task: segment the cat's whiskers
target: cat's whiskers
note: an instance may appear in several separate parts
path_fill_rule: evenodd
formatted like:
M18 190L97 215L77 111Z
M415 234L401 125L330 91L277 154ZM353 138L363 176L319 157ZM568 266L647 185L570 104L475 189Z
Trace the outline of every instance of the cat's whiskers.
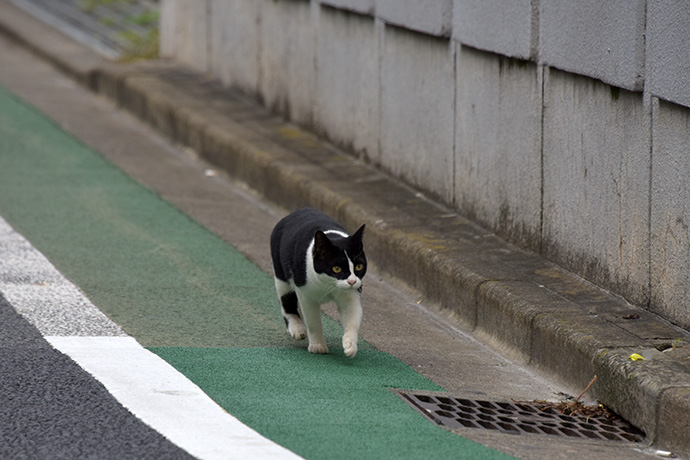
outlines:
M319 300L319 302L323 303L325 298L326 299L329 296L334 292L338 291L339 289L337 285L332 285L322 296Z

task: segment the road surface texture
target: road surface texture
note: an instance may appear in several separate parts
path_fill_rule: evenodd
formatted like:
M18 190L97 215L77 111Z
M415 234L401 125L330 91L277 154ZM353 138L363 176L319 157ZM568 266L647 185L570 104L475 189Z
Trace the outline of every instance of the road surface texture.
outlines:
M559 391L575 394L580 390L538 375L498 353L435 312L418 292L383 276L375 266L365 277L363 339L356 359L343 357L337 321L325 317L331 355L308 355L304 342L294 342L285 332L270 273L268 238L273 225L288 212L259 199L251 190L201 161L190 151L171 144L132 117L86 91L58 71L6 39L0 40L0 212L5 221L1 242L24 255L40 251L61 275L34 273L15 264L5 270L4 289L21 284L30 291L56 286L43 309L22 308L21 296L0 299L3 382L9 392L21 386L0 425L3 445L8 457L187 458L174 434L159 435L134 402L122 406L128 397L115 391L118 377L126 381L139 371L122 355L135 354L174 374L166 365L172 366L225 410L268 439L305 458L506 458L506 454L526 458L653 458L655 450L643 444L586 441L543 435L515 435L465 428L454 434L437 427L406 405L390 388L453 392L469 399L512 400L554 399ZM180 399L179 423L187 418L183 390L160 390ZM224 458L212 448L196 451L185 449L200 458ZM63 317L50 306L68 304ZM262 448L289 456L266 441Z

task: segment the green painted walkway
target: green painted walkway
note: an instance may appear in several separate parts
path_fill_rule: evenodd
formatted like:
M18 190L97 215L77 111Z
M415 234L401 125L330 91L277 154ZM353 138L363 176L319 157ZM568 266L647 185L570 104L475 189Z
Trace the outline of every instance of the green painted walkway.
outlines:
M389 391L390 387L435 390L441 389L395 358L364 343L354 361L342 356L339 324L324 318L331 355L310 355L302 342L294 342L285 332L271 277L247 260L243 255L150 191L137 184L119 170L4 89L0 88L0 214L49 258L58 269L83 290L93 303L137 340L179 369L229 412L265 436L310 459L343 458L506 458L504 455L433 426Z

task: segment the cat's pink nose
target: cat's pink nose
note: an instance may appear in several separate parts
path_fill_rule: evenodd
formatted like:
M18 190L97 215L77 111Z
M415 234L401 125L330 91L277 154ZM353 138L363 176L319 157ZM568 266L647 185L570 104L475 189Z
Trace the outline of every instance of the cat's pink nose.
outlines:
M347 281L350 286L354 286L356 284L357 280L355 279L348 279Z

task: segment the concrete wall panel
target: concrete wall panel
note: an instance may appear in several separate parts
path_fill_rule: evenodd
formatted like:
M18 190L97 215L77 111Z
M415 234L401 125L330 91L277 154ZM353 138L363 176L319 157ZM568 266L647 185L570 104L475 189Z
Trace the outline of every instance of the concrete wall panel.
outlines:
M682 0L648 0L647 35L647 82L648 88L654 95L690 108L690 2Z
M536 30L533 35L533 21L535 28L538 23L534 16L531 0L454 0L452 36L463 44L483 50L499 53L507 56L527 59L531 57L536 43Z
M165 0L160 3L160 19L159 28L159 54L164 58L175 58L177 50L177 25L178 19L177 15L178 3L179 0Z
M379 88L379 28L372 18L330 9L323 9L320 14L317 59L316 108L315 127L326 137L375 163L379 162L378 146Z
M546 64L560 69L595 78L610 84L631 90L642 90L644 74L645 0L540 0L540 59Z
M454 73L453 53L448 41L392 27L386 27L385 32L381 73L381 117L380 128L381 162L384 168L414 184L426 189L447 203L452 202L453 192Z
M210 72L228 86L236 87L252 95L258 95L260 68L260 54L262 39L259 26L260 22L260 8L261 2L247 2L240 0L210 0L210 43L209 48Z
M690 176L690 109L666 102L660 101L654 115L653 132L654 145L653 152L653 163L651 229L651 277L653 309L665 317L673 319L686 328L690 328L690 255L690 188L688 184Z
M376 0L376 16L391 24L432 35L441 36L450 36L452 23L452 0Z
M375 0L318 0L321 4L363 14L369 14L373 15L375 8Z
M541 218L541 72L534 64L509 59L459 46L457 54L457 107L455 173L455 201L461 211L512 240L537 250L540 244Z
M649 225L650 137L649 121L639 94L616 89L597 81L557 71L552 71L545 74L544 91L543 171L544 177L543 242L546 255L591 280L620 292L634 302L646 304L648 300L649 247L648 234Z
M261 11L260 30L261 38L259 91L265 104L270 108L286 116L290 120L310 126L313 120L313 97L315 90L315 29L310 2L306 0L262 0Z
M197 70L204 72L208 71L208 58L207 49L208 45L207 0L174 0L163 5L162 13L171 18L171 22L163 21L161 44L162 55L166 57L173 57L183 63L188 65Z

